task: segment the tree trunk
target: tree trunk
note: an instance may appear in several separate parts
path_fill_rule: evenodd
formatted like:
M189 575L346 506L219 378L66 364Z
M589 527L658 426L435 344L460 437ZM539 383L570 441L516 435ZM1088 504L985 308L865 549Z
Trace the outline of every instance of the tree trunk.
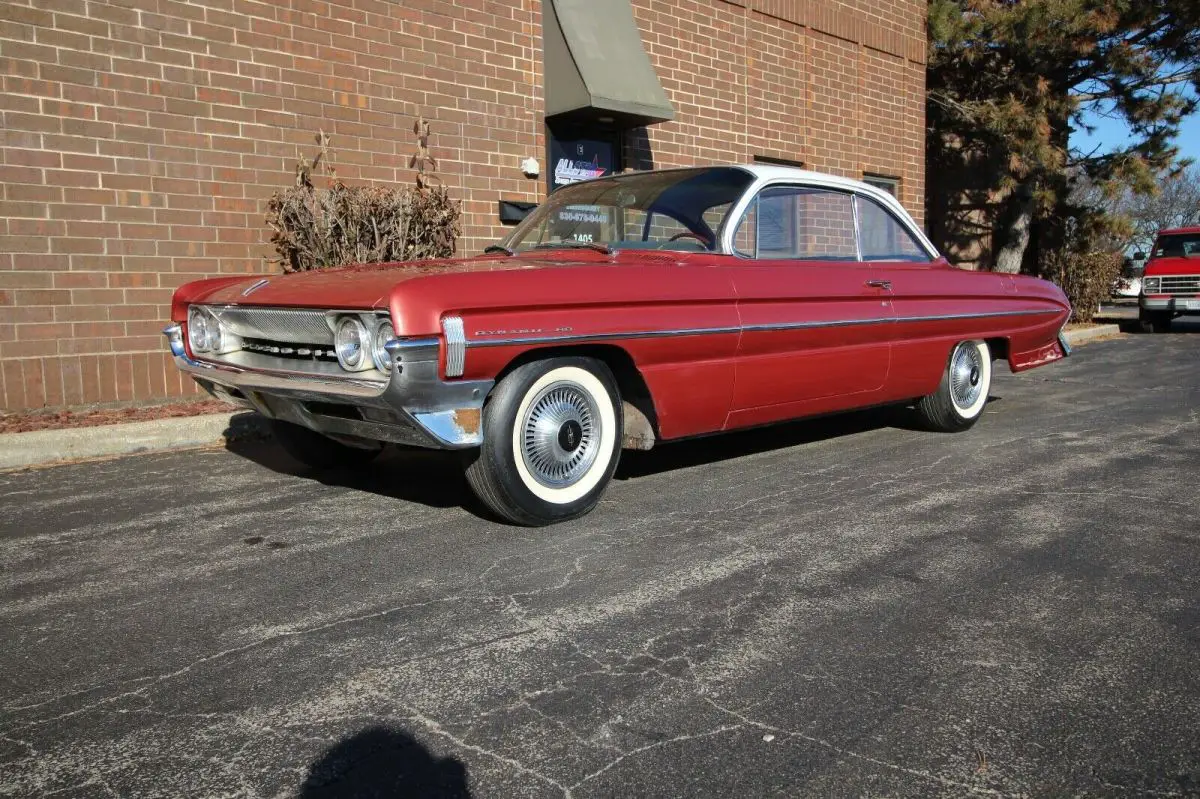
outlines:
M1025 187L1020 187L1016 193L1016 211L1008 222L1004 229L1003 244L996 254L994 271L1009 274L1020 273L1026 249L1030 240L1030 231L1034 210L1034 194Z

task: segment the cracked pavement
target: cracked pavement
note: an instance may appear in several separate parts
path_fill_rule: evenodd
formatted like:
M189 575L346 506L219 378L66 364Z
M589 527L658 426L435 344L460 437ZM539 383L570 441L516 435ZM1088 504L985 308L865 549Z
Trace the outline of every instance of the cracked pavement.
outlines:
M593 515L556 527L527 531L479 518L452 457L396 452L362 475L318 479L264 442L3 474L0 484L0 796L725 796L1200 795L1200 541L1193 487L1200 459L1200 324L1184 323L1180 335L1126 337L1083 347L1069 360L1014 377L999 369L985 417L965 435L915 431L903 409L863 412L625 454L618 479Z

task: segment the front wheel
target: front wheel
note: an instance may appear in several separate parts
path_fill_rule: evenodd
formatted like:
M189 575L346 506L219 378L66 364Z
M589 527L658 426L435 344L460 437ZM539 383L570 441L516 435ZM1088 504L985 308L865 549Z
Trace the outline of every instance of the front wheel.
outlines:
M595 507L611 479L619 459L623 420L617 384L606 364L593 358L565 357L533 362L516 368L501 381L485 405L483 418L484 444L470 455L465 477L475 493L490 510L509 522L536 527L582 516Z
M955 432L967 429L975 423L982 412L987 400L992 373L992 362L989 347L985 341L976 340L957 343L951 353L937 391L919 400L916 405L916 409L927 427L936 431Z
M1143 332L1148 333L1169 333L1171 329L1171 317L1169 313L1146 311L1142 310L1139 315L1139 321Z

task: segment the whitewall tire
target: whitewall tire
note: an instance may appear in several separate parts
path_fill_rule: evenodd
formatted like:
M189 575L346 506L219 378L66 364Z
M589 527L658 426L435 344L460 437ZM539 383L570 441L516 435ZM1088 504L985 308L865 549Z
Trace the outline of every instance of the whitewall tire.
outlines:
M516 368L497 385L484 408L484 444L470 455L466 472L469 484L487 507L506 521L527 525L542 525L581 516L595 507L611 479L619 458L622 429L621 403L615 380L605 363L591 358L567 357L532 362Z
M916 408L926 425L935 430L949 432L964 430L972 426L982 413L987 401L992 375L992 361L990 349L987 343L981 340L961 341L952 349L937 391L917 401Z

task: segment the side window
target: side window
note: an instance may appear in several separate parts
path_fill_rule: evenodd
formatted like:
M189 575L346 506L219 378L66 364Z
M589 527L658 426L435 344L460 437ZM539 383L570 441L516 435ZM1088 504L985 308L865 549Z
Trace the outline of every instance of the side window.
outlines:
M678 236L691 237L688 228L680 222L672 217L662 213L652 213L650 220L651 223L647 232L646 240L653 242L669 242L673 237Z
M904 226L888 211L875 201L859 195L856 200L858 207L858 216L862 259L876 261L930 262L930 257Z
M858 257L855 239L853 199L850 194L814 188L785 186L767 188L758 194L735 231L734 246L739 254L762 260L783 259L856 261Z
M732 202L727 202L714 206L704 211L702 215L703 220L714 233L719 231L720 227L732 205Z

